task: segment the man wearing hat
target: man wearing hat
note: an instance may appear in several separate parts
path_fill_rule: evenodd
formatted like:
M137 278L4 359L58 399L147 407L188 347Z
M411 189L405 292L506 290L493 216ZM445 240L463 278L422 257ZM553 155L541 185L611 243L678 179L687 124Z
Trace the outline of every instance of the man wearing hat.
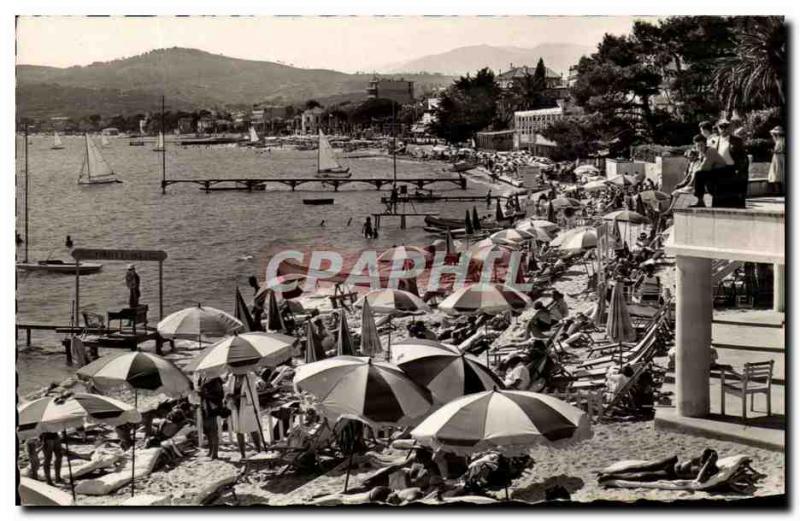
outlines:
M783 194L783 188L785 173L785 137L783 128L780 126L776 126L770 132L775 144L768 174L768 180L770 187L772 193Z
M129 290L129 308L134 308L138 307L140 294L140 278L138 274L135 270L134 264L129 264L126 272L125 281L126 285Z
M723 118L717 122L718 136L713 145L727 166L720 171L721 179L717 186L718 194L714 194L715 198L726 199L720 202L725 206L744 206L744 200L746 196L749 173L749 162L743 140L736 136L731 134L731 125L729 121ZM714 206L720 206L716 201Z

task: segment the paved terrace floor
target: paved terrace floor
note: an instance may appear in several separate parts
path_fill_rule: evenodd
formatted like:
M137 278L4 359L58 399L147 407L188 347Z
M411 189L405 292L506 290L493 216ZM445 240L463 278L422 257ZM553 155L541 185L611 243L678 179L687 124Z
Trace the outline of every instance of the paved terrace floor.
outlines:
M750 397L747 404L747 422L743 419L741 398L726 392L725 397L726 416L721 415L722 396L720 386L720 371L712 370L710 381L710 415L705 418L680 418L672 406L660 406L656 415L656 427L742 443L774 450L783 450L785 445L785 359L784 355L785 335L783 314L765 310L727 310L715 312L712 333L712 344L717 351L719 364L727 364L739 371L746 362L775 361L773 376L775 382L772 388L772 415L766 416L766 396L757 394L751 411ZM668 373L666 382L662 388L663 392L670 393L674 402L674 374Z

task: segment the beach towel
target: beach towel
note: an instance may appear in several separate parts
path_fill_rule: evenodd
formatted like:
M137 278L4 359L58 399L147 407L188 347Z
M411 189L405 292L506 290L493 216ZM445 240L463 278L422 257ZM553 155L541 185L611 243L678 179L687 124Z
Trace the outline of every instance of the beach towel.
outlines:
M677 479L671 480L665 479L654 481L644 482L620 479L614 479L602 482L604 486L616 488L647 488L669 490L703 491L725 486L734 483L741 472L749 468L750 459L743 454L719 459L716 464L719 470L704 482L699 482L692 479ZM632 460L619 462L602 470L600 474L611 474L623 472L629 468L650 463L646 461Z
M76 485L75 490L77 494L94 495L106 495L130 483L131 481L131 461L129 459L121 470L98 478L82 481ZM149 475L154 469L163 449L159 447L137 450L136 455L135 477L138 479Z

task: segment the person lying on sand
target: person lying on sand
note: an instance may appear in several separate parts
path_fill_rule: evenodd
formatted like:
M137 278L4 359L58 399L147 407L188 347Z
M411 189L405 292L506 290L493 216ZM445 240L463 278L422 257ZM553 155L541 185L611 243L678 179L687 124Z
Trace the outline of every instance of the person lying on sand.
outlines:
M661 480L692 479L702 484L719 471L717 464L718 456L715 450L706 448L700 456L688 460L680 461L676 455L660 460L651 461L627 467L622 471L610 473L601 473L598 477L598 481L601 485L604 481L615 480L640 481L645 482Z

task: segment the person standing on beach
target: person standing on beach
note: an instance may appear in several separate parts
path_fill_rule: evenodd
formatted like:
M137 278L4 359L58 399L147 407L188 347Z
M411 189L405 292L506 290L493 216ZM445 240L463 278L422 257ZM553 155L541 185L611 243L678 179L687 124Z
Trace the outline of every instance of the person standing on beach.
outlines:
M365 222L362 227L362 233L366 239L372 239L374 234L371 220L371 216L367 216Z
M129 308L135 308L139 306L140 290L140 278L138 274L135 270L135 266L133 264L129 264L126 272L125 281L126 285L129 290Z
M73 248L74 244L72 239L70 235L67 235L66 238L65 243L65 247L70 249Z
M218 459L219 444L220 444L217 418L226 417L224 405L224 391L222 379L216 376L202 383L200 390L201 405L203 414L203 430L208 439L208 456L212 459Z
M44 465L43 465L46 483L53 486L51 478L51 461L55 472L55 482L62 482L61 471L63 452L58 433L48 433L40 434L44 458Z
M229 420L229 427L236 435L237 441L242 459L246 458L245 441L245 434L250 434L253 443L258 451L262 451L262 440L259 425L260 408L256 386L256 375L251 372L244 374L230 374L224 387L227 407L231 412Z

